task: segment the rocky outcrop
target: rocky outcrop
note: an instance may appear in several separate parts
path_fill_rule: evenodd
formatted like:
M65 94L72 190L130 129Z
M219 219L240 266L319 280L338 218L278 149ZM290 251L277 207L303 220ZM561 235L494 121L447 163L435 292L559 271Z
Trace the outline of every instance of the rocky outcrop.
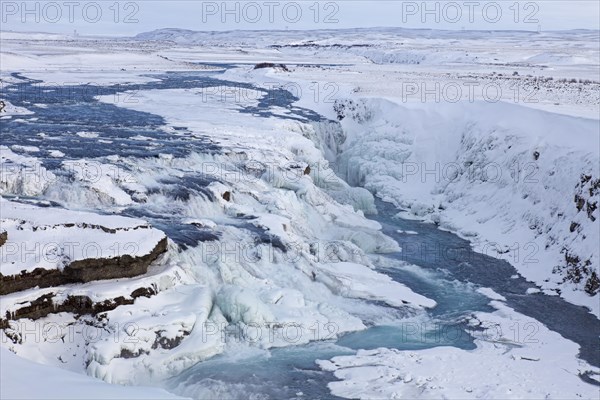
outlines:
M56 207L46 208L31 204L8 201L0 197L0 205L2 209L2 228L5 234L0 234L0 240L4 245L0 247L0 296L33 288L47 288L76 283L86 283L92 281L134 277L146 273L149 265L167 250L167 238L164 233L151 227L146 221L114 215L102 215L93 213L68 210Z
M4 275L0 273L0 295L3 295L36 287L43 288L58 286L73 283L84 283L96 280L101 280L133 277L146 273L149 265L161 254L167 250L167 238L165 237L159 241L151 252L145 255L136 257L126 254L119 257L107 258L93 258L73 261L62 270L37 268L30 272L23 271L18 275Z
M364 100L340 99L335 100L333 108L336 113L338 121L341 121L347 117L349 117L354 120L361 124L370 121L372 117L371 111L368 108Z
M595 178L591 175L582 174L575 188L574 201L577 212L574 218L580 218L576 221L571 221L569 225L569 231L572 235L571 242L576 242L581 236L581 240L586 240L586 235L590 235L590 228L597 231L598 207L598 197L600 194L600 179ZM566 244L562 250L565 258L564 264L558 265L553 269L553 273L560 273L563 277L563 282L570 282L578 285L582 282L584 291L589 295L593 296L600 292L600 279L598 276L598 268L593 259L588 257L590 255L583 252L578 252Z
M17 308L12 312L7 311L5 317L0 319L0 329L6 329L10 327L10 321L24 318L35 320L45 317L50 314L55 313L68 312L77 315L90 314L94 315L99 313L113 310L119 306L124 305L133 304L135 300L140 297L150 297L156 294L152 288L146 288L142 287L135 290L128 296L118 296L118 297L95 302L90 297L83 295L70 295L62 302L56 300L54 292L44 294L34 300L27 302L22 308Z
M288 67L284 64L276 64L268 62L264 62L262 63L256 64L254 68L255 69L271 68L281 70L286 72L290 72L289 71Z
M4 244L8 238L8 236L7 232L2 230L1 232L0 230L0 246L4 245Z
M578 212L585 210L588 218L593 222L596 220L595 212L598 208L598 195L600 195L600 179L595 179L590 175L585 175L581 176L580 181L576 187L576 193L574 199Z

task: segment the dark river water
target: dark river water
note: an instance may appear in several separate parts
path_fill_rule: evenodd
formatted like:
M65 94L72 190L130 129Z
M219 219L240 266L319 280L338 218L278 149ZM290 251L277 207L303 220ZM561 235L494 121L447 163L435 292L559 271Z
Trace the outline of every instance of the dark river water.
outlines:
M532 317L581 346L580 357L595 366L600 366L600 321L584 308L573 305L556 296L541 294L527 295L526 290L534 286L520 277L509 263L474 252L468 242L451 233L440 230L433 225L394 217L398 211L390 204L377 200L378 215L371 217L383 225L383 231L402 245L403 252L384 255L374 259L379 271L408 286L414 291L436 300L438 306L426 312L426 333L410 335L401 316L388 323L373 323L364 331L346 334L336 341L315 342L307 345L268 350L250 349L234 350L200 363L164 383L173 392L199 398L332 398L326 384L335 379L332 374L319 370L314 361L344 354L353 354L354 350L382 347L416 350L440 346L451 346L473 350L475 346L465 321L473 312L494 310L489 304L489 299L475 290L480 287L490 288L507 299L507 304L518 312ZM1 97L36 113L2 120L1 144L43 146L52 143L51 148L64 152L65 158L57 159L36 154L48 169L60 174L60 163L67 159L100 158L112 155L127 157L158 157L160 153L183 157L192 152L219 153L220 146L198 132L191 135L185 126L165 131L165 121L158 115L136 111L97 101L96 95L117 95L134 90L241 86L218 78L219 72L179 72L151 76L159 81L142 84L103 86L80 85L67 88L59 86L39 86L40 82L15 74L22 82L5 89ZM199 241L219 239L191 225L183 224L172 211L150 212L140 205L124 210L124 214L148 219L182 246L195 246ZM239 108L240 113L250 113L258 118L272 116L271 106L286 107L290 112L286 118L317 122L323 118L312 111L294 106L298 99L283 90L258 89L244 84L265 94L256 106ZM185 199L191 195L203 193L212 179L196 175L176 177L164 184L163 190L175 199ZM98 132L105 142L91 141L76 135L82 131ZM154 138L151 142L135 140L138 135ZM390 307L390 316L398 314ZM415 235L399 231L416 231Z

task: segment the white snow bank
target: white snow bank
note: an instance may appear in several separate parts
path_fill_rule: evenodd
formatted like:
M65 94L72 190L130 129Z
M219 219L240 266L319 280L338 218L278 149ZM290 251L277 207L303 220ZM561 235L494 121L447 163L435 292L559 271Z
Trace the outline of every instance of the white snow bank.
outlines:
M161 231L150 227L148 223L142 220L110 215L101 215L85 212L54 208L50 209L6 200L0 197L2 227L7 231L8 239L0 249L0 257L2 261L0 272L5 276L18 274L22 271L32 271L37 268L50 269L62 269L71 262L92 258L111 258L124 256L139 257L149 254L165 236Z
M4 108L0 109L0 118L12 118L13 116L26 115L30 115L35 113L23 107L16 106L6 100L1 100L4 104Z
M160 388L122 386L109 384L91 377L49 366L38 364L24 359L4 348L0 348L0 373L2 385L0 385L0 398L7 399L40 400L45 399L78 400L82 399L105 400L113 399L117 400L126 399L155 400L182 399Z

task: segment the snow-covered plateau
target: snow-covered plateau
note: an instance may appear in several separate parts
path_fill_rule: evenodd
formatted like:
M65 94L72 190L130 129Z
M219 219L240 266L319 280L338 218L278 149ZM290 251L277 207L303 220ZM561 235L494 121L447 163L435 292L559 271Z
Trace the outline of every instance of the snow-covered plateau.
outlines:
M446 31L379 28L311 31L198 32L166 28L126 38L47 35L42 33L1 32L0 230L0 398L366 398L597 398L600 384L600 120L599 31L532 32Z

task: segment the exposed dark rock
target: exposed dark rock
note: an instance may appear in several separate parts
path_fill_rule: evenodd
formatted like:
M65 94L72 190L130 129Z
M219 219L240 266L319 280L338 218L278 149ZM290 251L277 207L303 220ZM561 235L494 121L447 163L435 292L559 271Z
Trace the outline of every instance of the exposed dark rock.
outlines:
M584 184L588 182L592 179L592 176L588 175L582 175L581 178L581 183Z
M570 232L573 232L578 229L580 225L578 223L574 222L572 222L569 229L570 229Z
M598 207L598 203L597 199L600 194L600 179L595 179L590 175L581 174L580 182L576 186L576 193L574 199L578 211L582 211L584 207L588 217L593 223L598 217L594 215Z
M596 219L593 215L594 212L597 208L597 202L590 202L589 199L586 205L586 210L588 217L591 221L595 221Z
M177 336L173 338L167 338L161 335L164 332L160 331L156 333L156 339L152 346L153 349L157 349L160 348L169 350L174 348L180 345L184 338L191 333L188 331L184 331L182 336Z
M5 320L0 320L0 329L4 329L6 337L13 343L16 344L21 344L23 343L22 336L19 331L11 330L13 329L9 329L8 330L9 326L2 326L1 324L5 322Z
M585 199L576 194L574 200L576 204L576 207L578 211L581 211L585 205Z
M593 296L597 294L600 290L600 280L597 275L596 271L593 271L587 281L584 289L589 295Z
M337 115L338 122L347 117L349 117L361 124L368 121L372 118L372 114L368 109L364 100L355 101L350 99L339 99L335 100L333 108Z
M113 310L119 306L133 304L136 298L143 297L151 297L157 293L151 288L142 287L135 290L131 293L129 297L120 296L112 299L106 299L100 302L95 302L87 296L68 296L64 302L58 304L54 300L55 295L53 292L45 294L30 302L26 306L19 308L12 312L7 312L4 319L0 319L0 329L5 329L9 327L9 321L24 318L35 320L54 313L69 312L77 315L92 314L94 315L99 313Z
M149 354L149 352L145 350L141 349L140 349L136 352L135 353L125 348L121 348L121 352L117 358L126 358L124 359L136 358L142 355L143 354Z
M231 202L231 192L229 191L227 191L222 194L223 199L229 202L230 200Z
M579 264L581 260L580 259L579 257L575 255L571 255L567 250L565 253L565 260L567 265L570 266L575 266Z
M7 294L36 287L44 288L73 283L82 283L99 280L135 277L146 273L149 265L161 254L167 250L167 238L163 237L150 253L139 257L134 257L127 255L112 258L88 259L74 261L69 264L61 271L57 269L49 270L37 268L30 272L22 272L18 275L5 276L0 273L0 295Z
M578 256L570 253L568 249L562 249L565 256L565 265L560 266L556 266L553 270L554 273L564 273L563 282L570 282L578 284L585 280L584 290L590 295L594 295L600 291L600 280L598 277L597 273L592 266L592 263L590 259L584 261Z
M271 46L273 48L301 48L324 49L342 49L361 48L365 48L374 47L373 44L340 44L336 43L332 44L317 44L312 41L306 43L294 44L290 44L280 45L276 44Z
M4 245L8 238L8 233L6 231L2 231L1 233L0 231L0 246Z
M273 68L277 68L282 70L286 72L289 72L289 70L285 64L276 64L267 62L263 62L255 65L254 69Z
M3 295L32 288L38 286L41 288L58 286L64 283L70 283L62 273L60 270L56 269L49 270L40 268L37 268L30 272L23 272L19 275L13 275L5 276L0 273L0 295Z
M68 223L52 226L35 226L32 228L35 232L39 229L45 230L49 228L53 228L59 226L63 227L68 228L76 227L86 229L99 229L107 233L116 233L117 229L108 228L100 225L94 224L89 224L84 222L82 223ZM132 229L138 229L137 227ZM129 230L128 228L123 230Z
M311 171L311 170L310 166L307 166L304 171L304 175L310 175Z
M156 294L156 291L151 288L142 287L135 290L131 293L131 297L135 299L139 297L145 297L149 298Z

